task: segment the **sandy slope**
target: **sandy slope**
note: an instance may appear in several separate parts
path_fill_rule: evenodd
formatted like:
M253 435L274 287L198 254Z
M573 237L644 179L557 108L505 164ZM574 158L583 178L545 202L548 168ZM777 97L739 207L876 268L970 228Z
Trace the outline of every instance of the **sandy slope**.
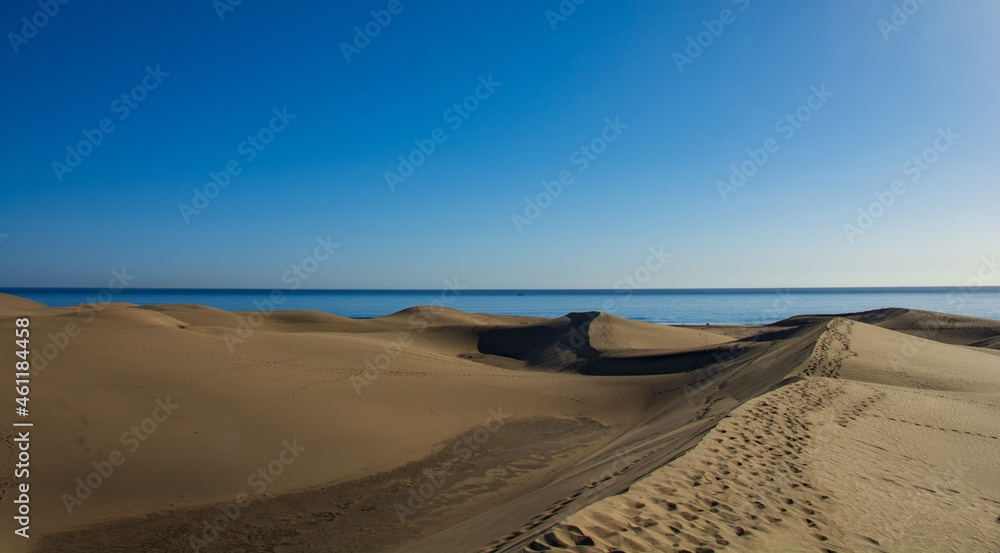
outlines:
M0 304L0 331L13 336L14 316L30 315L34 351L64 346L48 363L35 356L31 417L35 423L34 454L33 532L36 536L148 514L183 510L178 519L192 518L167 539L158 531L146 535L166 551L196 534L206 515L189 509L234 499L243 492L255 499L350 482L450 454L466 464L435 501L442 509L418 509L428 524L401 524L392 507L408 498L408 488L422 484L418 466L400 475L401 501L390 490L355 507L360 521L384 514L387 541L416 538L461 520L464 513L443 514L450 492L469 505L495 506L536 487L587 452L600 447L659 409L653 388L684 386L691 377L662 375L644 379L589 378L573 372L546 370L510 357L507 369L475 361L485 336L503 329L528 328L520 339L505 341L524 350L560 350L575 359L580 345L591 351L584 315L550 320L473 315L446 309L416 308L374 320L355 320L314 312L277 312L265 317L194 306L137 307L127 304L104 304L95 309L51 308L6 295ZM608 333L611 339L633 330L642 341L660 337L658 354L696 344L727 342L728 337L619 320L624 329ZM466 460L467 448L452 445L471 435L477 449L491 450L504 443L511 465L478 483L496 490L462 495L455 491L483 480L478 454ZM288 443L305 449L270 482L252 476L283 455ZM114 456L125 460L91 492L79 484ZM338 498L323 497L303 525L325 518ZM221 550L240 533L233 530L219 538L214 550ZM155 416L166 419L148 425L143 433L142 422ZM175 405L168 417L157 406ZM123 538L106 533L109 541L120 543ZM511 451L535 457L526 462ZM121 534L135 539L134 527ZM575 331L582 341L568 340ZM250 524L249 515L235 522Z
M206 551L632 551L706 548L746 550L981 549L996 542L1000 495L989 473L996 456L1000 356L978 346L1000 337L1000 323L902 310L833 316L804 316L761 327L664 327L596 313L576 313L554 319L496 316L420 306L378 319L356 320L315 312L232 313L199 306L134 306L126 303L56 309L0 294L0 334L13 335L14 317L29 315L35 354L32 396L32 527L37 551L192 551L192 543ZM117 451L125 460L87 496L73 502L79 483ZM945 524L962 529L963 539L934 532ZM177 406L153 428L151 419L168 404ZM51 345L60 352L48 362L36 354ZM12 531L6 503L3 520L5 541ZM7 340L0 349L10 359Z
M1000 362L992 355L925 340L910 348L911 337L847 319L830 319L810 359L800 367L801 379L745 403L714 428L692 451L632 486L626 493L595 503L534 540L524 551L996 551L1000 544L1000 481L996 478L1000 446Z

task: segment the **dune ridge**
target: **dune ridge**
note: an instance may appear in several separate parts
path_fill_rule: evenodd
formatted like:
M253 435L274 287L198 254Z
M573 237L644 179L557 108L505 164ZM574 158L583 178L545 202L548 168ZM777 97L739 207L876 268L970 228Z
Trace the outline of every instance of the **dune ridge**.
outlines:
M898 309L853 314L801 316L758 327L672 327L630 321L602 313L572 313L552 319L471 314L445 308L417 307L374 319L356 320L318 312L228 312L194 305L140 306L121 304L55 308L0 294L0 332L13 328L13 317L29 315L37 346L66 341L53 359L37 359L32 413L40 432L35 442L39 485L34 499L37 551L103 551L126 544L135 551L185 551L241 492L250 498L206 545L208 551L244 551L251 545L279 551L744 551L780 546L779 550L885 550L986 546L996 541L998 489L987 475L996 446L1000 356L986 346L1000 335L1000 322ZM125 462L70 514L64 506L66 494L114 450L125 451ZM180 406L133 452L120 437L166 398ZM304 450L259 492L251 476L296 439ZM934 516L969 535L967 541L927 540ZM892 462L904 463L894 487L857 490L850 486L887 477ZM879 504L878 492L891 498L861 517L851 504ZM927 495L920 510L906 507L919 488ZM79 334L62 340L68 322L78 325ZM956 455L964 463L960 471L945 472ZM888 535L886 527L923 529ZM863 470L847 460L864 459Z
M995 551L1000 543L1000 507L995 460L1000 453L1000 430L996 423L1000 409L1000 366L991 355L946 345L969 342L985 329L996 331L995 322L897 310L831 318L798 377L787 385L746 402L718 424L697 446L677 461L655 471L622 494L595 503L567 518L528 544L524 551L967 551ZM885 358L886 345L897 342L902 350L913 346L893 332L914 330L913 323L889 332L901 320L950 320L941 342L927 342L905 355L906 365L894 365ZM875 327L857 320L875 321Z

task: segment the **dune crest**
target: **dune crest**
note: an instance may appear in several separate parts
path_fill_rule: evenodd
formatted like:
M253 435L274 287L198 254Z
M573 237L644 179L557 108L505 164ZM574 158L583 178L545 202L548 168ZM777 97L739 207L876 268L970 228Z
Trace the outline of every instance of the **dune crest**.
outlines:
M719 423L694 449L629 488L625 493L596 502L532 541L523 551L952 551L993 551L1000 542L1000 506L994 461L1000 453L1000 433L995 423L1000 412L1000 363L995 356L928 340L914 342L911 335L883 329L907 319L927 320L928 313L893 312L828 318L805 317L783 322L809 322L828 319L810 357L799 369L800 378L744 404ZM993 324L931 313L932 318L952 321L944 340L962 344ZM857 320L883 323L875 327Z
M32 415L40 431L33 445L40 482L33 506L40 551L98 552L126 544L135 551L182 550L243 493L249 500L211 541L211 551L244 551L247 537L275 551L302 551L321 543L326 551L515 551L880 550L940 548L933 533L957 527L966 538L946 542L973 550L995 543L998 487L991 471L999 450L994 422L1000 408L1000 355L972 345L992 338L1000 323L902 310L797 317L758 327L683 327L652 325L590 311L550 319L472 314L427 305L364 321L309 311L233 312L188 305L138 307L130 304L52 308L0 295L0 332L12 331L15 315L30 314L35 347ZM126 460L82 498L78 484L118 451ZM58 342L55 355L38 357L49 339ZM144 440L127 435L148 420ZM921 336L927 320L936 320L938 332ZM79 330L64 338L69 322ZM67 496L81 499L69 510Z

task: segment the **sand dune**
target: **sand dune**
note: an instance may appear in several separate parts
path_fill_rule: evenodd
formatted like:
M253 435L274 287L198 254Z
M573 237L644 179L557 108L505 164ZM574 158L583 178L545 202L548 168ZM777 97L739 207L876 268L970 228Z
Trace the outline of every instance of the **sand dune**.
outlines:
M477 348L481 353L522 361L526 368L545 368L578 372L584 374L632 375L637 374L664 374L672 371L663 364L665 355L690 350L697 350L732 341L725 336L686 328L670 327L628 320L602 313L590 312L586 313L571 313L564 317L524 325L496 327L480 332Z
M920 343L901 365L892 361L893 350L905 348L911 337L840 317L829 320L812 356L800 367L796 381L745 403L717 425L689 454L654 472L622 494L595 503L536 538L524 551L995 551L1000 543L1000 485L996 478L996 459L1000 457L1000 388L1000 365L995 356L931 342ZM951 317L972 330L964 337L954 326L948 339L961 343L978 334L978 323Z
M952 315L919 310L896 308L891 308L873 311L840 315L841 317L906 334L954 345L974 345L981 346L985 343L991 343L994 348L1000 335L1000 321L970 317ZM799 324L822 321L832 316L806 315L791 318L778 324Z
M1000 336L999 322L898 310L831 316L803 316L760 327L670 327L630 321L599 313L574 313L552 319L471 314L444 308L418 307L376 319L356 320L318 312L230 312L190 305L140 307L129 304L53 308L0 294L0 332L13 333L14 317L30 315L34 353L32 474L34 551L68 551L461 551L884 550L986 550L999 544L1000 488L995 479L1000 356L976 345ZM92 476L111 459L124 459L105 477ZM922 321L939 320L933 334Z

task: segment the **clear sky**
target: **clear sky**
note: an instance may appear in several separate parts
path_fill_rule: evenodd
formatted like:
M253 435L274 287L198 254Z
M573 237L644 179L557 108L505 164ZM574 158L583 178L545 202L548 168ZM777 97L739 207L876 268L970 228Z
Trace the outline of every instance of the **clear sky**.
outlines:
M0 286L102 286L122 267L135 278L129 286L287 288L281 277L297 264L307 269L304 288L438 288L449 278L471 288L606 288L648 264L651 248L670 254L666 262L652 259L647 288L962 285L1000 252L1000 7L996 0L640 1L558 0L490 2L383 0L340 2L191 1L163 2L3 1L0 82ZM330 237L332 256L316 246ZM401 166L400 156L413 158L416 167Z

